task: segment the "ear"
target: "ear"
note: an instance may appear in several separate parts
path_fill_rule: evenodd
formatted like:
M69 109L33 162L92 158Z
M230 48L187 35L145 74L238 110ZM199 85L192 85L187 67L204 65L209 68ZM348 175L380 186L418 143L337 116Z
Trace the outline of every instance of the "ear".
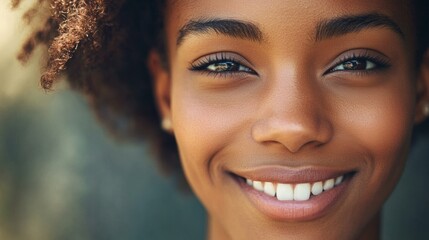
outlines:
M417 103L416 108L415 123L417 124L421 123L428 117L429 111L429 50L428 48L423 56L420 66L419 65L417 84Z
M148 68L150 73L152 77L154 89L153 88L156 103L158 111L162 120L161 125L164 130L171 133L173 132L171 121L171 82L170 75L168 71L162 62L160 54L155 50L151 50L148 56Z

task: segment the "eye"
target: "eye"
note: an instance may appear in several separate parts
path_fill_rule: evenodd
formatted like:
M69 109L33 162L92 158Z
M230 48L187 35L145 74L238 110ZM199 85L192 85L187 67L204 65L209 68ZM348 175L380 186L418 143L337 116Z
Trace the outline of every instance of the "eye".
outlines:
M204 66L206 70L219 73L224 72L253 72L251 69L238 63L237 63L230 61L224 61L222 62L218 62L210 64L206 66Z
M370 73L375 72L389 68L391 65L390 59L385 55L375 50L364 49L362 50L355 50L346 52L338 57L334 64L324 73L327 74L337 72L351 73L355 74Z
M362 58L355 58L357 59L353 59L347 60L337 65L329 71L331 72L340 71L365 71L372 70L376 68L377 68L378 64L368 59Z
M251 65L242 57L237 54L233 53L225 52L217 53L202 57L191 63L189 70L199 72L210 74L220 75L247 74L251 74L256 75L256 72L247 65Z

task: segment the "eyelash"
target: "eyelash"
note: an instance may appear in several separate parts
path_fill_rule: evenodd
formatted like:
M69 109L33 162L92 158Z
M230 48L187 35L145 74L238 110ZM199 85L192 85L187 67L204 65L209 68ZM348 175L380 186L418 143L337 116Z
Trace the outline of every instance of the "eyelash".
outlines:
M362 52L364 53L352 53L348 55L342 57L331 67L323 74L325 75L330 73L339 72L346 72L356 74L368 74L372 72L383 70L388 68L392 65L391 64L388 59L384 58L380 56L376 56L367 52ZM362 61L360 62L365 61L366 65L369 62L375 65L374 66L374 67L370 69L360 70L336 70L334 69L345 63L353 61L353 60Z
M213 54L201 58L194 62L190 64L189 70L199 72L205 73L205 74L217 77L219 76L226 77L238 75L247 74L257 75L257 73L252 69L245 64L242 63L242 61L233 56L232 56L224 52ZM234 64L234 66L240 68L236 70L215 71L207 69L212 65L215 64L220 64L222 63L227 63ZM246 70L239 70L241 68L243 68Z
M246 74L258 75L255 71L249 67L248 67L235 57L228 54L229 53L222 52L220 53L212 54L199 59L195 62L191 63L189 70L204 73L211 76L220 77L218 76L225 77ZM331 67L322 75L324 75L336 72L346 72L360 75L382 70L389 68L391 66L390 62L386 59L382 57L373 55L367 52L361 53L352 53L347 56L342 57ZM362 62L365 61L365 64L371 63L375 66L371 69L359 70L349 70L345 69L341 70L336 70L334 69L346 63L354 60ZM210 70L207 68L214 64L220 64L225 63L235 64L235 67L246 69L244 70L232 70L216 71Z

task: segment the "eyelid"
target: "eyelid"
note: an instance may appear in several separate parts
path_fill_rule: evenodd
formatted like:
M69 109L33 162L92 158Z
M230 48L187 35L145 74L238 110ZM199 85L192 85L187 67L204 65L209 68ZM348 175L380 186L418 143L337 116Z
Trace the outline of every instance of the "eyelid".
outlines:
M198 67L213 63L217 61L232 61L249 68L256 73L257 72L253 69L255 68L251 62L241 55L237 53L228 51L225 51L221 52L216 52L207 54L197 58L193 60L189 63L189 70L195 70L196 67Z
M333 64L330 64L323 74L324 75L331 73L340 72L370 72L380 70L387 68L391 66L391 61L389 57L382 53L376 50L370 49L352 49L341 53L340 55L333 60ZM355 70L335 71L330 71L337 66L348 61L352 60L354 59L365 59L374 63L378 66L374 69L368 70Z

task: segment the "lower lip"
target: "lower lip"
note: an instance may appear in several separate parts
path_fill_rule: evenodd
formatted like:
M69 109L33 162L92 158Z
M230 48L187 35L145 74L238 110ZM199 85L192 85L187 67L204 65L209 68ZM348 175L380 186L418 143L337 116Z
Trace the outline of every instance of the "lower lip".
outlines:
M265 215L273 219L281 221L310 221L322 217L334 209L342 200L346 190L352 177L348 177L340 184L331 189L316 196L311 196L309 200L305 201L279 201L276 197L272 197L262 192L256 190L241 180L239 182L241 188L245 193L256 208Z

